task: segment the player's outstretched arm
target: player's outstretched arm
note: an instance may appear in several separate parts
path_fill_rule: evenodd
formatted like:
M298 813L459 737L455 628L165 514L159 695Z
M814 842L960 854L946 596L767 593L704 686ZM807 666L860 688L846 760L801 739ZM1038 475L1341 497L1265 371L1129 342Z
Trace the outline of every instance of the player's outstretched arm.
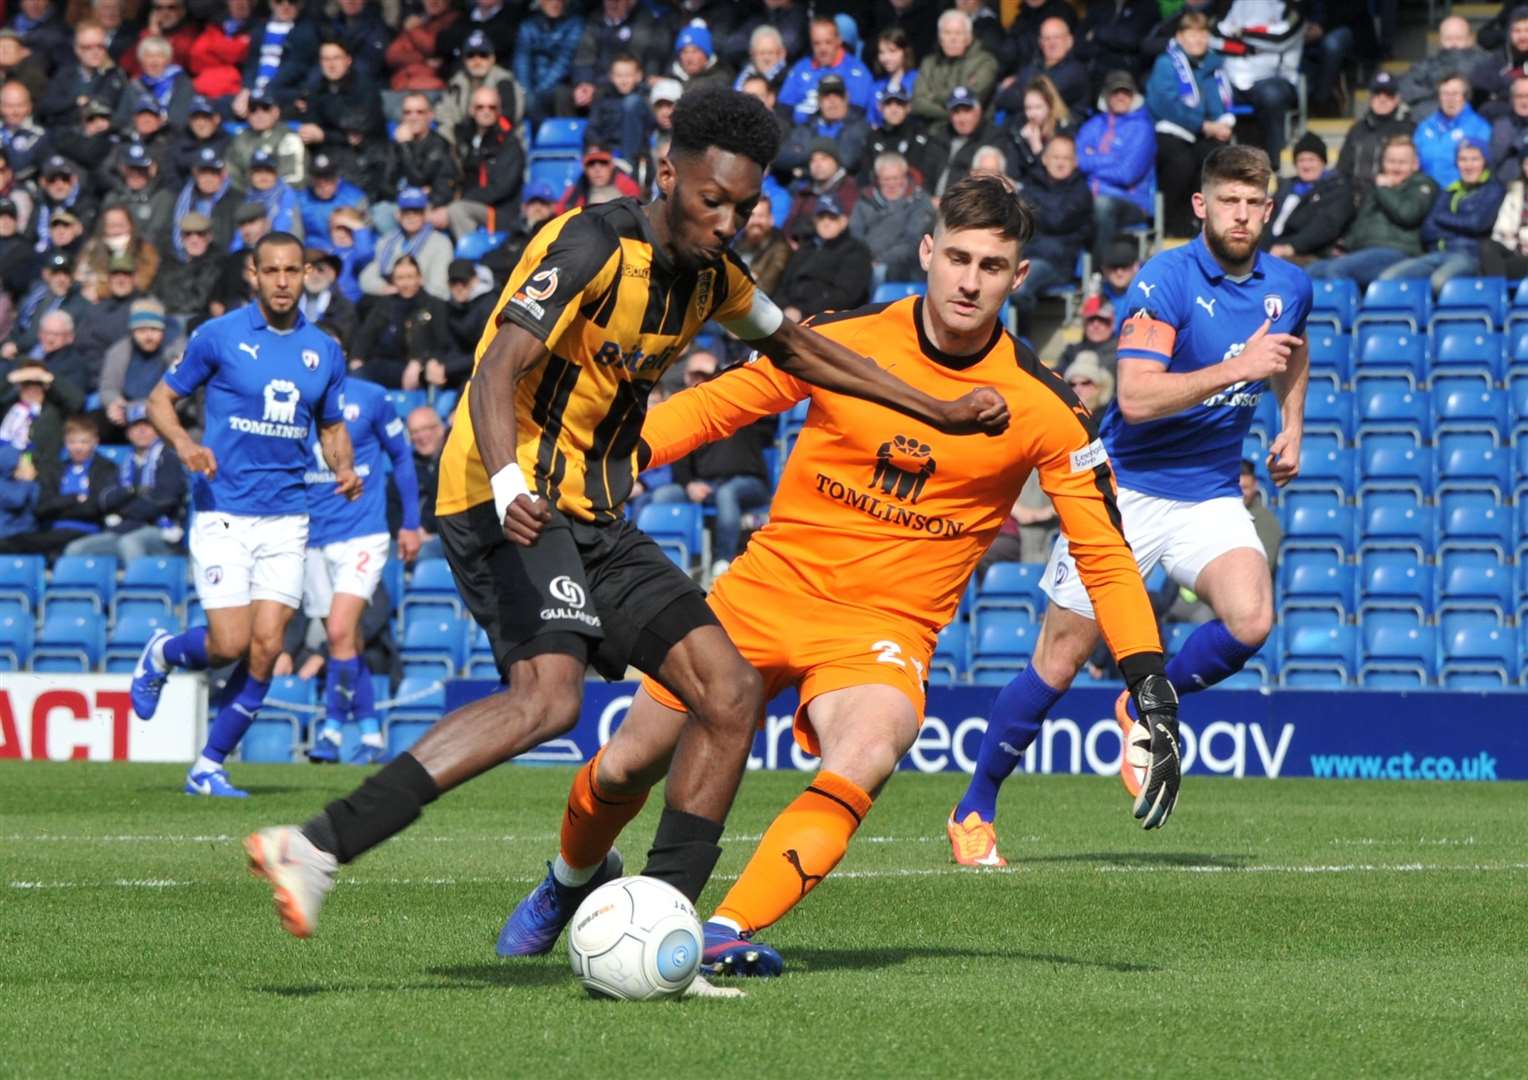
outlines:
M486 349L466 390L476 447L492 485L496 512L508 540L526 546L533 544L552 515L547 501L530 492L516 455L517 437L515 414L516 389L520 380L544 363L550 352L542 341L520 325L506 319Z
M1285 486L1298 476L1302 443L1305 403L1309 379L1308 343L1301 339L1292 350L1285 371L1272 377L1271 384L1280 404L1281 418L1281 429L1269 448L1268 463L1271 478L1278 487Z
M640 466L644 469L673 463L703 444L723 439L763 418L785 412L809 394L810 388L779 370L768 360L755 359L699 386L688 388L649 410L643 426Z
M152 389L147 405L147 414L151 423L164 441L173 449L187 471L204 474L210 479L216 475L217 464L214 454L210 449L195 442L180 422L175 406L181 396L162 380Z
M1008 406L993 388L981 387L953 401L939 400L907 384L845 346L785 318L771 334L751 343L786 373L824 389L853 396L891 408L925 422L939 430L951 434L998 434L1007 429L1009 418Z
M1121 412L1127 422L1139 423L1175 415L1236 384L1272 378L1286 370L1290 356L1301 340L1290 333L1269 333L1270 323L1267 319L1247 341L1239 354L1195 371L1169 373L1164 362L1125 355L1132 346L1131 339L1148 335L1155 326L1160 331L1164 328L1151 319L1127 319L1121 330L1118 390L1117 398Z
M320 427L319 436L324 459L336 477L338 493L348 500L353 501L359 497L362 491L362 480L354 469L353 448L345 423L340 420Z

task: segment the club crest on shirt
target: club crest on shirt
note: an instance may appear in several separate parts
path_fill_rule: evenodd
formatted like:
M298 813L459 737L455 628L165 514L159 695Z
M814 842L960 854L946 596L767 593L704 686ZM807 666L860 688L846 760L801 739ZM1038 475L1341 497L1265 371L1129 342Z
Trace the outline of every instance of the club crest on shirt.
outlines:
M550 267L535 274L527 281L523 289L526 296L535 301L543 301L551 297L557 288L558 280L558 268Z
M319 354L314 350L306 349L301 352L301 360L307 370L316 370L320 361Z
M1283 312L1283 301L1281 296L1277 294L1268 294L1263 299L1263 305L1265 313L1270 320L1277 320Z
M698 274L695 292L697 310L703 317L707 311L716 272L712 269L705 269Z

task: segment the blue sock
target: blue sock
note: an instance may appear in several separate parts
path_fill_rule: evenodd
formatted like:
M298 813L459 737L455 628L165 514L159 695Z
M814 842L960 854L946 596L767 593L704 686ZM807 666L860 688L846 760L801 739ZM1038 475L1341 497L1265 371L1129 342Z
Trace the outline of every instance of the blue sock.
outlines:
M246 675L241 688L219 710L212 724L207 743L201 754L212 761L222 763L236 746L252 722L269 689L269 682L262 682ZM231 677L230 686L235 681Z
M247 664L241 661L236 666L230 673L216 701L216 708L221 709L236 699L239 694L244 690L249 678Z
M208 655L206 645L207 629L204 625L187 630L166 640L162 647L162 653L165 663L171 667L195 671L206 670L208 666Z
M372 673L364 658L358 656L356 660L358 668L353 705L353 712L362 735L380 735L381 725L376 709L375 687Z
M1182 648L1166 665L1166 676L1180 695L1206 689L1240 671L1251 657L1257 653L1262 644L1250 646L1236 639L1221 620L1212 620L1201 625L1187 638Z
M989 715L988 727L982 741L974 773L964 795L955 810L955 819L960 822L974 809L983 821L994 821L998 790L1020 761L1024 752L1039 732L1046 715L1060 697L1062 693L1045 683L1032 666L1027 668L999 692Z
M355 709L358 690L358 672L361 663L358 656L343 660L330 659L327 667L325 681L325 702L326 710L324 725L327 730L339 730L345 721L350 718Z

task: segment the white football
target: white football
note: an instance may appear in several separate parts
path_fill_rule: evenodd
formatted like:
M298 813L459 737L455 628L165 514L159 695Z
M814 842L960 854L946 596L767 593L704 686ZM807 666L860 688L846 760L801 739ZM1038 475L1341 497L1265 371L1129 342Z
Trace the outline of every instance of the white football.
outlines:
M647 1000L680 996L690 984L698 971L702 952L702 928L692 904L675 888L656 879L636 876L615 879L594 890L579 907L572 920L568 936L570 962L574 973L592 995L627 1000Z

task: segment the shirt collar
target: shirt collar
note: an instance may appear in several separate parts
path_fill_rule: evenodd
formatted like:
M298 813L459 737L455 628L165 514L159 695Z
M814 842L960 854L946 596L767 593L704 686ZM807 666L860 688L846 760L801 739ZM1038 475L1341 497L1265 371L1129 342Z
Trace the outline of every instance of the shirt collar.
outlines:
M1227 277L1227 273L1211 253L1202 233L1190 243L1192 254L1207 279L1213 282L1217 282ZM1265 274L1265 253L1260 250L1255 255L1253 265L1247 279L1262 278Z
M251 329L256 331L270 328L264 318L258 301L251 301L246 308ZM302 312L299 304L296 313L296 318L290 331L284 333L289 333L302 328L307 322ZM273 333L283 333L278 331L272 330Z

